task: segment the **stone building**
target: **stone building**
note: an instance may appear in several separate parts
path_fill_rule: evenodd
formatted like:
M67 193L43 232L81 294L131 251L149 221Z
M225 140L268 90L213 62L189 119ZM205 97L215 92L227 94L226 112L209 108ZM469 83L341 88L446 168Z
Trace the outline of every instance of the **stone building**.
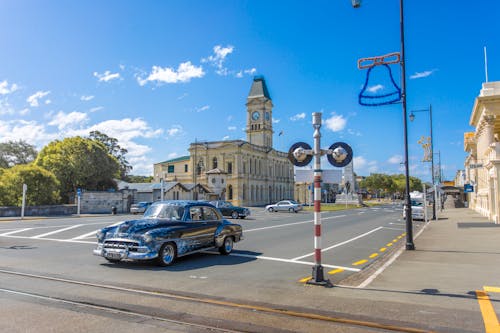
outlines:
M264 78L255 76L247 99L246 108L247 123L246 128L247 140L207 141L190 143L189 155L154 164L154 183L159 181L197 184L201 184L210 189L210 193L200 193L196 191L192 192L193 199L221 199L230 201L235 205L262 205L282 199L293 198L294 190L294 182L293 165L287 160L287 153L278 151L273 148L273 125L272 120L273 104Z
M500 222L500 82L488 82L483 84L480 94L476 99L474 104L469 124L475 128L474 132L465 133L464 138L464 148L469 154L465 161L465 183L474 186L474 192L468 194L469 207L475 210L499 224Z

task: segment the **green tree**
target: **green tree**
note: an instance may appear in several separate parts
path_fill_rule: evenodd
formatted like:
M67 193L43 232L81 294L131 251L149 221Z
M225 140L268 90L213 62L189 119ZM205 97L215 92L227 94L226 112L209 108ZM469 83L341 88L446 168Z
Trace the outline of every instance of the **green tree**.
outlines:
M123 179L127 182L132 183L148 183L152 182L153 178L152 176L145 176L131 175L127 175L125 179Z
M60 199L59 190L59 182L53 173L38 166L32 165L18 165L5 170L0 176L0 205L9 206L22 206L22 192L23 184L26 184L28 188L26 196L26 205L46 205L58 203Z
M122 148L118 143L118 139L107 136L106 134L99 131L91 131L89 137L91 139L99 142L103 144L106 148L109 154L115 157L118 161L120 165L120 179L125 180L127 175L132 169L132 167L126 159L125 156L128 152L127 149Z
M4 143L0 143L0 168L8 168L20 164L27 164L31 162L35 159L37 155L37 151L34 146L22 140L17 141L9 141Z
M62 140L56 140L50 143L41 150L34 164L41 166L54 173L60 182L61 194L67 202L70 194L76 192L77 188L84 188L88 190L104 190L117 185L113 181L119 174L119 164L115 157L110 155L102 143L87 138L77 137L73 137Z

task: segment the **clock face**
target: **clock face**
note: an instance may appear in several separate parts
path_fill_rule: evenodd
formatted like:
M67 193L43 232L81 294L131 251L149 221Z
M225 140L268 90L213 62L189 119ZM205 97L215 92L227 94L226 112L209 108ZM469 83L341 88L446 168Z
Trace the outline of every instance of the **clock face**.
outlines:
M252 119L254 120L258 120L260 116L260 113L258 111L254 111L252 114Z
M270 115L269 112L265 112L265 119L268 120L270 119Z

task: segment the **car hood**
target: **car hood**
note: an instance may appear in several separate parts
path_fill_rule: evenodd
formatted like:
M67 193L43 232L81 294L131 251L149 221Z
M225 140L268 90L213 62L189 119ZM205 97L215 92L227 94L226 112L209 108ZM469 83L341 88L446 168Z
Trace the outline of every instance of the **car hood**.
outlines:
M116 231L119 234L144 233L152 229L163 227L170 227L179 225L179 221L173 221L161 219L139 219L135 220L129 220L124 222L119 225Z

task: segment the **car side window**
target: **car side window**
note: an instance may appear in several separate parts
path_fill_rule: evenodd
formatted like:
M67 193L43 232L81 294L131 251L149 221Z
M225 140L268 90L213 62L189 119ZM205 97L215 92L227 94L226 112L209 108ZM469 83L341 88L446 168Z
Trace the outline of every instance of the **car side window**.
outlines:
M214 221L219 220L219 216L215 210L213 208L209 207L204 207L203 210L203 219L207 221Z
M190 207L190 212L189 210L190 216L190 220L194 221L198 221L202 220L202 212L201 207L196 206L194 207Z

